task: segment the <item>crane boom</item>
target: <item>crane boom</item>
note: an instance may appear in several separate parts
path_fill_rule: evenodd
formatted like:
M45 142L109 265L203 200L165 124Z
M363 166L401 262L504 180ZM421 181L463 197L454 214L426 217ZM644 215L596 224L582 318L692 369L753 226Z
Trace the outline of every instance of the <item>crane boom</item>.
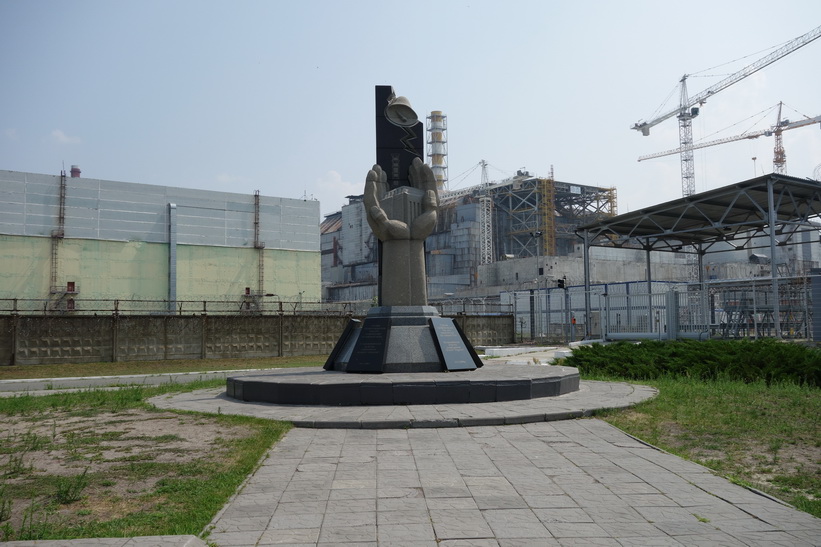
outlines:
M689 147L672 149L651 154L641 156L636 160L640 162L646 160L681 153L687 150L694 150L736 141L747 139L753 139L762 136L770 136L777 132L798 128L817 123L821 124L821 116L814 117L794 122L780 123L769 129L746 133L720 139L695 144Z
M745 139L753 139L772 132L769 129L750 133L746 133L725 138L695 144L689 147L671 149L646 155L640 156L637 161L642 161L675 154L679 154L686 150L694 150Z
M724 89L769 65L788 54L821 37L821 25L807 33L792 40L776 50L740 70L701 92L689 98L677 107L664 114L649 121L640 121L633 125L632 129L640 131L647 137L650 128L676 115L680 114L695 105L704 103L708 98ZM689 75L684 75L680 81L684 83Z

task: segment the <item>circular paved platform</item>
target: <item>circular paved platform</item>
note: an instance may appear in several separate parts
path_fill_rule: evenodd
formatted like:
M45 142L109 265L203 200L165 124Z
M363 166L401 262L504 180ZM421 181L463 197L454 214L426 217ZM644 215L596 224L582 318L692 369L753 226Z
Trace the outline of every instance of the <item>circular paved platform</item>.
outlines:
M149 402L159 408L252 416L261 418L290 421L297 427L310 428L368 429L441 428L531 423L564 420L593 415L596 410L629 407L656 396L657 392L653 387L623 383L581 381L579 390L561 396L502 402L450 404L342 406L292 405L244 402L228 397L222 388L153 397Z
M228 397L247 402L342 406L451 404L486 403L525 400L564 395L578 390L580 381L577 369L571 367L530 365L526 366L486 366L473 371L372 374L358 374L322 370L315 367L276 369L257 374L228 377L226 383L226 393Z

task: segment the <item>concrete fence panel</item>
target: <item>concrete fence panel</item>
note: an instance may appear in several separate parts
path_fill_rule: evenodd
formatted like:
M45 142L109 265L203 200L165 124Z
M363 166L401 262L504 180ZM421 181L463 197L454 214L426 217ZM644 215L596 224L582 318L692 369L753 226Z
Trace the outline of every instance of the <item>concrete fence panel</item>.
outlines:
M206 358L249 358L278 356L282 355L281 333L283 318L279 316L239 317L233 316L205 316L206 326L204 344Z
M3 356L2 362L21 365L32 364L48 364L70 362L76 363L110 361L112 357L113 340L112 317L82 317L18 316L13 321L16 331L12 333L15 344L12 355Z
M254 316L191 315L133 316L56 316L12 315L0 316L0 365L26 365L150 360L220 358L249 358L330 354L350 318L338 315L297 314L293 315ZM502 345L514 342L514 324L512 315L478 316L460 315L455 318L473 345Z

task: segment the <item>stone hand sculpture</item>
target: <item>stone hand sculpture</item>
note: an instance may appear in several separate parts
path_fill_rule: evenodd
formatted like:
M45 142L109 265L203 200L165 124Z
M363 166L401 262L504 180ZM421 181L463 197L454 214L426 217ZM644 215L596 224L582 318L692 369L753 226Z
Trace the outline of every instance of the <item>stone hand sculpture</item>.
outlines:
M381 306L427 306L424 242L435 226L437 218L438 200L436 180L430 167L417 158L412 161L409 174L411 186L402 186L387 193L386 175L379 165L374 165L366 177L364 200L368 223L382 244L382 274L380 280Z

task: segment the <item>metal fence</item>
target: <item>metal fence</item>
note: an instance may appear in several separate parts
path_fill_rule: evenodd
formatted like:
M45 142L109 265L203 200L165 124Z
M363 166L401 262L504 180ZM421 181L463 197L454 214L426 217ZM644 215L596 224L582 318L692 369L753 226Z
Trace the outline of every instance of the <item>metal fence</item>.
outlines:
M455 298L433 301L429 302L429 305L436 307L440 314L445 316L460 315L490 315L511 314L514 306L510 303L502 303L498 297L477 297Z
M199 315L203 314L224 315L278 315L291 314L360 315L366 313L371 303L285 301L253 295L239 299L213 300L181 300L175 301L159 300L99 299L60 298L44 299L0 299L0 314L43 315Z
M594 285L589 292L590 314L585 313L585 287L547 288L503 294L503 300L513 304L517 341L534 340L552 342L568 342L585 338L616 340L622 339L731 338L777 337L790 339L821 340L821 326L813 323L816 308L821 307L821 275L779 278L775 292L771 278L762 278L742 280L712 281L701 284L653 282L649 293L646 282Z
M0 299L0 314L45 315L199 315L203 314L224 315L258 315L311 314L364 316L373 305L373 301L334 302L283 301L270 297L249 295L239 299L213 300L180 300L176 301L160 300L98 299L79 299L65 297L46 299ZM456 298L430 302L443 315L495 315L512 313L513 305L501 304L498 297L478 297L474 298Z

